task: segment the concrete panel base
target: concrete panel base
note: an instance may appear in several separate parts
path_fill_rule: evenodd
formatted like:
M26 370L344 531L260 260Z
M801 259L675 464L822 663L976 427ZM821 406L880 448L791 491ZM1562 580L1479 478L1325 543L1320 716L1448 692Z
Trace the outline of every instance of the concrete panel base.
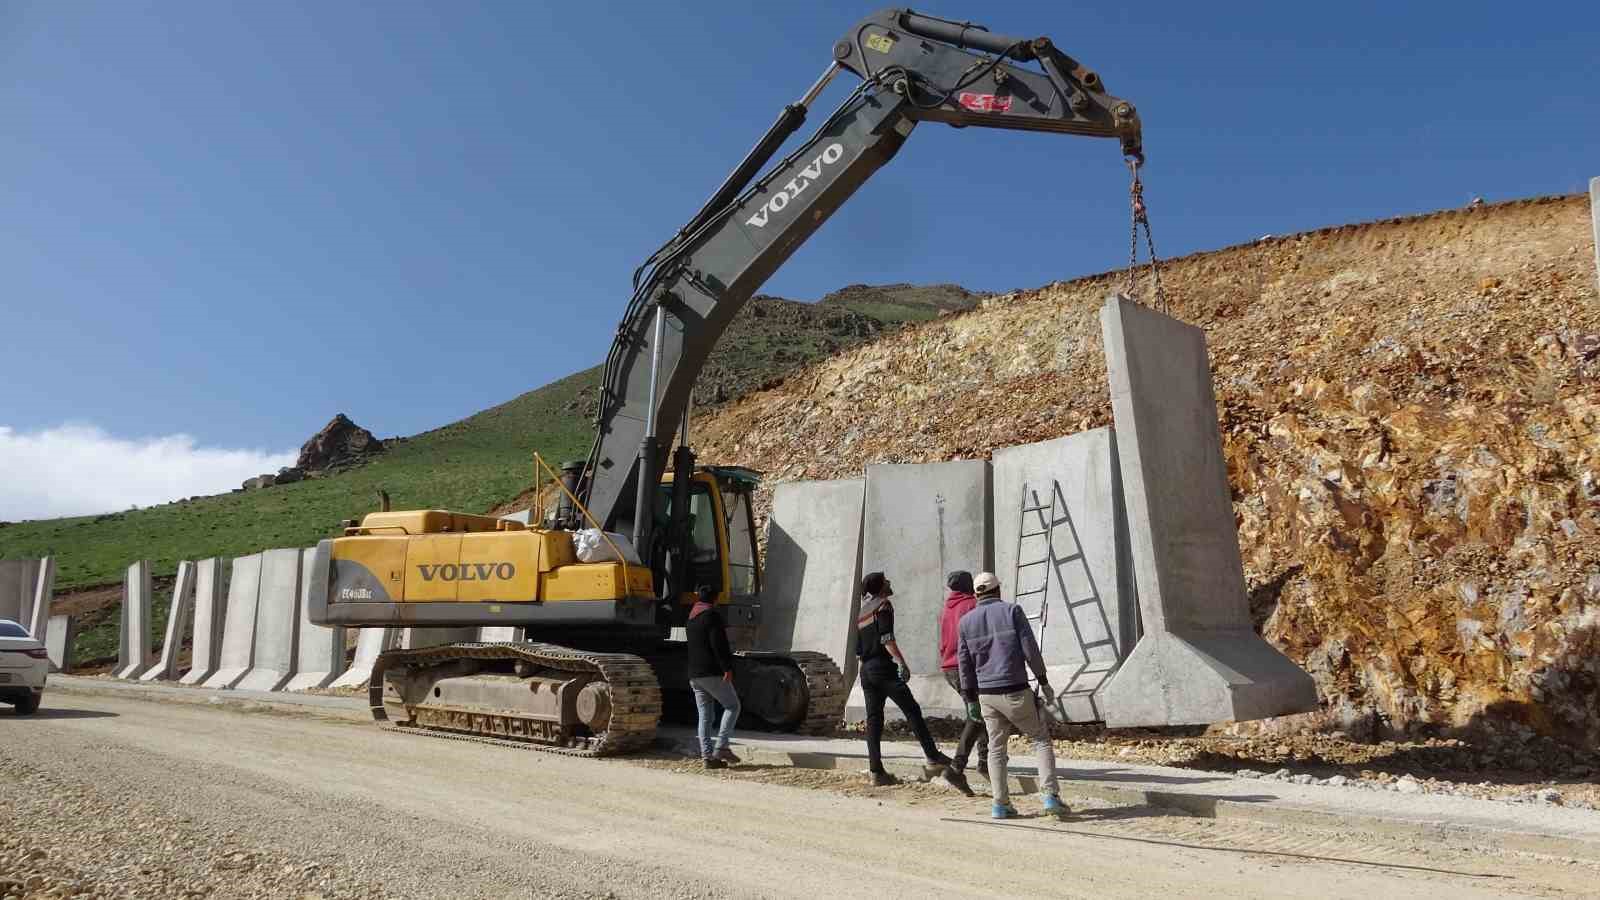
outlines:
M994 554L991 533L991 470L988 461L978 460L910 465L875 465L867 467L862 536L862 572L884 571L893 584L896 640L912 669L911 689L928 716L964 716L964 706L942 678L938 645L939 617L944 605L946 573L960 568L974 572L993 569ZM856 684L847 703L846 718L859 719L865 709L860 687Z
M55 561L53 557L44 557L39 561L32 591L30 607L22 624L29 630L31 636L39 639L46 635L53 597L55 570Z
M217 668L203 682L203 687L221 689L233 688L252 668L254 656L256 619L262 567L262 553L233 559L228 586L223 636L218 655Z
M254 654L249 672L233 686L241 690L273 691L282 689L295 673L297 661L297 632L300 616L300 593L301 551L297 549L271 549L263 552L256 620Z
M226 608L224 602L225 571L219 558L208 558L194 564L195 580L192 621L193 625L190 668L179 680L181 684L201 684L218 669Z
M1221 444L1204 334L1201 330L1113 294L1100 312L1110 387L1143 635L1131 656L1102 691L1108 725L1115 727L1202 724L1303 712L1317 707L1317 696L1312 679L1253 631Z
M46 628L45 644L51 672L64 672L71 668L73 643L76 637L76 619L67 615L55 615L49 619Z
M31 605L31 597L37 578L39 561L35 559L0 560L0 618L11 620L27 628L27 613Z
M195 574L194 564L189 561L180 561L178 569L159 658L155 665L139 676L140 681L175 680L179 675L179 652L182 639L192 618Z
M285 686L285 690L296 691L325 687L344 671L345 632L343 627L332 627L316 625L309 620L312 566L315 548L301 550L300 591L296 673Z
M479 627L476 640L488 643L519 642L525 640L525 628L514 626Z
M120 629L119 655L114 677L122 679L135 679L155 663L150 634L152 587L149 561L141 560L129 566L125 573Z
M399 630L391 628L364 628L359 630L354 656L351 663L344 673L332 682L330 686L356 688L365 687L370 679L375 662L381 653L396 646L399 636Z
M768 544L761 596L761 618L753 643L760 650L809 650L825 653L838 665L847 682L855 681L854 623L857 610L861 560L861 528L865 483L863 479L782 483L775 487L768 523Z
M1043 442L995 450L993 460L996 573L1002 581L1003 597L1019 604L1029 615L1047 665L1051 683L1062 701L1056 713L1073 722L1101 721L1105 717L1096 696L1137 639L1136 595L1132 587L1131 563L1119 538L1124 529L1114 431L1102 428Z

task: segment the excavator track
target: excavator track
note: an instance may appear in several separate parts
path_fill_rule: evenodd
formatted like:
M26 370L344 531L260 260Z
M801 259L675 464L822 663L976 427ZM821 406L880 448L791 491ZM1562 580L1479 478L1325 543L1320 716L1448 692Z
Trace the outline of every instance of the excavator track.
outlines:
M775 652L750 651L736 653L742 657L760 659L766 663L787 662L797 668L805 680L807 699L806 716L792 731L802 734L828 734L840 724L849 691L839 667L825 654L813 651L797 651Z
M462 643L384 652L375 663L368 687L369 707L375 723L387 730L523 748L579 757L611 756L641 749L652 744L661 711L661 693L653 670L644 659L629 654L590 652L549 644L523 642L515 643ZM466 659L524 661L544 669L580 675L599 675L610 691L610 718L604 732L569 738L567 743L552 743L540 733L548 730L545 723L531 717L483 712L442 712L431 717L445 719L444 725L393 721L385 705L385 673L394 668L428 666Z

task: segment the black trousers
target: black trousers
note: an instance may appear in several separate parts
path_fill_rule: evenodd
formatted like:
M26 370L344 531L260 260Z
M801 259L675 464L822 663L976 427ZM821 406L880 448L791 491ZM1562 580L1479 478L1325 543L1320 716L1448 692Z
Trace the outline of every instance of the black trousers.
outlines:
M980 766L986 763L988 748L988 736L985 724L981 718L975 721L970 719L966 720L953 761L953 766L959 771L964 771L975 747ZM958 670L943 670L944 677L951 688L960 695L960 679Z
M901 711L920 743L928 762L940 762L946 759L940 752L930 733L919 706L907 685L899 679L897 669L893 666L864 665L860 671L860 680L866 705L866 718L869 767L872 772L884 772L881 757L881 741L884 722L884 706L886 700L892 700Z

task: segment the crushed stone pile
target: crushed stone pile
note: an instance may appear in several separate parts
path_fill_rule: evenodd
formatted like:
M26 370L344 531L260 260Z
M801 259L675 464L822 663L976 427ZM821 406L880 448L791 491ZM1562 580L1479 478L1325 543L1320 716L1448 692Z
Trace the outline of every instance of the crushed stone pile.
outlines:
M1585 747L1600 747L1600 313L1587 198L1558 196L1282 237L1172 261L1163 269L1173 315L1205 328L1252 610L1264 635L1314 675L1326 705L1291 725L1391 737L1455 730L1550 736ZM857 476L865 465L987 457L993 450L1111 424L1097 312L1121 272L986 298L978 309L898 332L810 367L696 422L702 460L750 465L777 481Z

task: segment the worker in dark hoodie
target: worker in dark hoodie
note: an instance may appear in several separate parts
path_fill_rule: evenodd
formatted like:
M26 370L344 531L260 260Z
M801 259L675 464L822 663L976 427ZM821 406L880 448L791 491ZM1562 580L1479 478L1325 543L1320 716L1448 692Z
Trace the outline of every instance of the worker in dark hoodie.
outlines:
M976 606L973 577L969 571L960 570L950 573L947 579L948 594L940 619L940 640L941 670L947 684L957 695L962 694L959 665L959 623L963 615ZM981 777L988 778L988 736L982 717L968 715L951 765L957 772L964 772L975 748L977 752L977 769Z
M972 792L963 774L952 767L950 758L939 750L927 726L918 703L908 686L911 670L895 639L892 582L881 572L871 572L861 582L862 594L856 628L856 650L859 661L859 676L864 698L870 776L875 786L896 784L896 779L884 769L881 757L881 742L885 700L892 700L899 708L915 734L925 755L925 774L930 777L942 776L953 786L970 796Z
M686 627L689 675L698 713L698 736L703 764L706 769L720 769L742 761L730 750L730 742L741 708L734 684L733 664L734 658L728 639L725 620L715 606L716 591L707 585L699 588L697 601L691 609ZM713 732L717 706L723 708L720 724Z

